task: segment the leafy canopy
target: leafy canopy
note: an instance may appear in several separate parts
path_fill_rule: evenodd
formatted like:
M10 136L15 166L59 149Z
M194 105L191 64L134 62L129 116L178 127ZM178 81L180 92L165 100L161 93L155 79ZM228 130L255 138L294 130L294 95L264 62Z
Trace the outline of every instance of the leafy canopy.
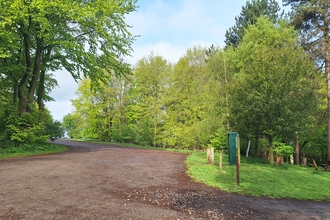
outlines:
M225 35L226 39L225 38L226 47L232 46L237 47L243 39L245 32L249 25L254 25L260 16L264 16L274 23L278 20L278 14L280 10L279 3L275 0L253 0L251 1L247 1L245 6L242 7L242 10L239 16L235 17L235 25L227 30Z

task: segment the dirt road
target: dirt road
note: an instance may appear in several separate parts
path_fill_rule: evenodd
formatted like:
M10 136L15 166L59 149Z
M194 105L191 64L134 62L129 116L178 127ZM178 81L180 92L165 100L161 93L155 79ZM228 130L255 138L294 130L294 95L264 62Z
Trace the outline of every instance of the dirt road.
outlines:
M187 155L154 150L140 149L64 140L57 140L56 143L68 146L70 150L64 153L23 158L0 160L0 219L128 219L285 219L330 219L330 203L289 200L278 200L237 195L228 193L193 182L186 175L184 161ZM324 183L327 188L329 183Z

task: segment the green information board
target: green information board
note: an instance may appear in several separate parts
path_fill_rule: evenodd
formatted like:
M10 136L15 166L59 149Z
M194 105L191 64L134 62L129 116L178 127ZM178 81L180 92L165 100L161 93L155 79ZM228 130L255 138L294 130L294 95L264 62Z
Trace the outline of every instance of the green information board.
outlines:
M229 164L232 165L236 165L236 152L238 147L239 141L239 134L236 132L229 132L228 135L228 156Z

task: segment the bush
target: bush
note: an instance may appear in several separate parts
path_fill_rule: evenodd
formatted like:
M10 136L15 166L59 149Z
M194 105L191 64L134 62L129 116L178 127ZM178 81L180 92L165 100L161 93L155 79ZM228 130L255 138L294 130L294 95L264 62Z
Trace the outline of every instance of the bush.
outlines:
M15 146L17 146L24 143L40 143L44 142L48 139L48 135L46 134L45 133L45 127L43 122L40 122L40 111L36 111L32 113L27 113L23 114L20 118L17 114L12 114L9 116L6 128L6 135L10 140L14 142Z

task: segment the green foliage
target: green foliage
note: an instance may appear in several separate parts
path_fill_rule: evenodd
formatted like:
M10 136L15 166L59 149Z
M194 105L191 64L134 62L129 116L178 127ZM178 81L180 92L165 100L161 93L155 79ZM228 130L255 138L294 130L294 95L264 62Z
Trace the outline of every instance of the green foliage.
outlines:
M72 103L75 108L75 112L64 117L63 124L66 129L67 133L71 137L82 137L86 138L99 139L107 141L113 140L115 135L117 139L121 139L121 133L125 123L124 108L126 104L126 96L129 85L128 79L117 76L113 73L103 73L108 76L107 80L99 81L98 84L98 89L93 88L93 82L91 79L87 78L79 82L77 94L77 99L73 100Z
M135 138L134 136L133 140L136 140L136 142L142 145L149 146L154 145L154 139L152 127L152 123L150 121L141 119L143 120L139 120L139 122L137 126L136 124L135 131Z
M40 143L45 142L48 138L49 137L44 131L44 123L39 120L40 115L41 114L37 111L32 114L24 113L21 118L16 115L11 115L8 120L6 128L6 137L7 135L10 139L10 140L14 142L16 146L25 143L31 144L32 143Z
M26 143L30 144L35 143L43 143L51 137L56 138L62 137L62 128L60 122L54 121L48 110L41 111L36 109L31 113L24 113L21 117L16 113L17 106L11 103L10 104L4 105L0 112L0 119L1 123L0 128L0 143L2 147L12 147L20 145Z
M51 123L47 123L46 126L47 133L50 139L53 141L64 136L64 128L62 126L61 122L57 121L52 121Z
M109 71L114 75L123 75L130 72L130 65L124 62L124 58L132 52L131 45L136 38L128 30L129 26L125 22L125 15L135 10L135 0L124 0L76 1L72 0L62 1L48 1L34 0L26 1L16 0L10 1L0 0L1 9L0 18L0 101L1 107L10 103L15 107L13 112L0 111L0 122L4 122L0 127L0 137L4 142L13 141L15 145L23 143L41 143L49 137L56 138L62 136L60 123L51 121L49 116L44 116L38 111L47 111L44 106L44 101L52 100L49 94L57 83L50 72L64 68L76 79L89 77L93 83L91 87L96 88L107 80ZM104 132L105 128L94 122L92 129L83 135L100 134L96 137L107 138L110 131ZM92 112L94 117L98 116L96 112ZM104 120L110 119L106 116ZM112 123L108 121L103 123Z
M330 181L330 177L329 172L315 172L313 167L301 167L287 164L284 166L275 166L271 165L265 160L258 158L248 158L242 157L240 172L241 182L239 186L236 185L236 167L227 165L223 166L221 175L218 171L219 167L208 164L205 158L205 153L199 153L195 152L189 156L186 161L188 168L187 172L195 181L202 182L210 186L216 187L224 191L255 196L263 196L275 198L287 198L303 200L330 201L330 189L324 187L324 183ZM219 156L215 153L215 162L219 161ZM227 155L223 155L224 157L223 161L227 161ZM300 181L303 177L304 181ZM321 190L314 190L316 189L323 189Z
M287 145L285 143L277 142L275 140L274 144L275 148L274 146L274 153L276 157L286 157L291 155L294 153L294 149L293 146Z
M323 65L323 62L328 59L328 49L325 49L329 46L330 42L327 41L328 37L328 32L329 20L330 16L329 9L330 7L327 1L311 0L307 1L297 0L294 1L290 0L283 0L283 5L291 5L291 11L289 12L291 24L299 31L300 35L301 44L305 49L322 69ZM326 70L325 69L326 73L330 70Z
M81 134L80 128L81 124L80 118L77 114L71 113L68 114L63 117L62 127L63 126L67 135L72 138L77 138L82 137Z
M227 149L228 140L228 136L227 136L228 134L222 131L218 131L210 141L213 148L214 147L216 149Z
M306 142L302 145L300 150L301 152L301 156L306 158L313 159L319 164L323 164L327 163L327 157L326 159L327 151L327 132L326 125L323 124L323 126L318 127L311 131Z
M133 124L137 131L136 131L138 135L135 140L142 144L147 144L151 143L155 146L162 144L161 135L164 118L164 95L166 91L166 87L168 84L168 80L169 74L173 67L164 59L160 56L152 53L150 55L141 59L137 64L135 68L134 75L132 78L132 85L128 91L130 96L131 102L128 104L126 113L125 113L128 118L128 122Z
M170 77L170 85L167 91L165 102L166 114L164 126L164 142L171 146L186 148L198 148L205 147L210 144L210 140L214 134L223 124L224 118L222 112L225 113L225 110L221 111L223 108L222 104L225 100L221 84L217 80L223 76L226 68L222 66L223 62L223 52L219 49L212 57L208 57L208 61L206 64L206 49L201 47L194 47L187 50L187 52L174 67L174 71Z
M220 111L222 104L229 100L222 97L223 87L229 81L220 79L226 72L226 66L222 66L219 72L217 61L223 63L224 53L221 49L210 58L207 66L205 66L205 48L195 47L188 50L186 54L174 68L164 59L160 56L152 54L143 58L137 63L133 75L126 81L110 74L108 80L100 82L98 87L102 89L93 90L91 79L81 81L77 92L78 98L72 101L76 111L63 119L63 125L67 130L69 136L73 135L88 138L119 141L166 147L197 148L205 147L209 144L212 137L223 124L225 116ZM220 84L216 81L220 80L225 84Z
M278 155L287 154L290 150L273 144L274 139L289 143L295 140L295 133L299 132L299 139L304 143L312 140L309 129L315 130L322 124L319 116L322 109L315 106L322 105L325 96L320 91L320 78L312 75L314 71L313 66L297 42L298 34L286 23L280 20L276 25L262 16L255 24L247 27L244 31L244 37L237 49L229 48L225 51L214 47L210 50L197 46L188 49L185 55L173 66L160 56L153 54L143 58L136 64L135 69L127 79L120 78L113 72L103 72L108 76L107 80L101 80L96 83L88 78L80 82L77 93L78 98L72 102L77 110L62 122L70 136L92 138L108 141L115 141L184 149L200 149L211 144L218 148L226 148L226 133L235 130L248 140L259 140L266 138L267 146L262 145L262 149ZM304 145L301 152L313 151L313 145ZM259 148L255 147L255 152L257 156Z
M327 124L327 160L330 160L330 121L328 116L330 113L330 106L329 102L330 98L330 87L328 81L330 77L330 57L329 50L330 44L329 37L330 15L329 10L330 6L328 1L311 0L307 1L299 0L283 0L284 5L291 5L291 13L290 11L291 22L299 32L300 36L300 41L306 52L314 59L317 66L319 67L320 71L325 73L326 83L327 105L327 114L323 114Z
M312 111L315 107L316 97L313 87L313 78L311 77L314 65L308 61L307 57L302 48L297 45L297 35L287 23L281 22L277 25L273 24L265 18L261 17L255 25L248 28L246 32L240 47L231 53L236 73L236 77L231 89L231 109L230 119L234 129L245 136L264 137L269 141L270 159L273 164L272 149L272 143L274 138L289 141L294 140L295 132L304 130L306 124L310 123L309 119Z
M235 25L227 30L225 35L226 39L225 41L227 49L230 46L237 47L241 42L245 34L246 29L251 25L255 24L260 16L267 17L272 23L276 23L279 17L278 13L280 12L280 7L277 1L273 0L253 0L251 1L247 1L245 6L242 7L242 10L239 16L235 17Z

